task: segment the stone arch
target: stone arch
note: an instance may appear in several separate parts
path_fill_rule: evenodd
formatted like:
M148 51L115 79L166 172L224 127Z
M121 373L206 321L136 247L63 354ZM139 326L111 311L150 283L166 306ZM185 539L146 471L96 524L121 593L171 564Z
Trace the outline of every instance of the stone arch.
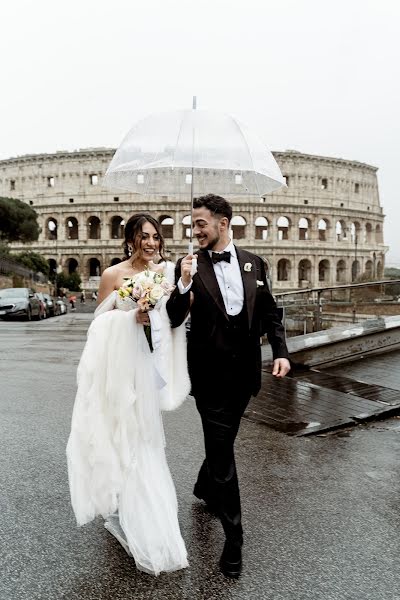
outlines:
M324 259L319 262L318 269L318 278L319 282L329 283L330 279L330 264L329 260L325 259Z
M359 221L355 221L351 223L350 228L350 239L351 243L356 244L360 242L360 231L361 229Z
M365 226L365 241L368 245L369 244L372 242L372 224L368 222L367 222Z
M374 278L373 277L373 264L372 260L367 260L365 264L364 272L366 276L370 279Z
M330 226L330 224L328 220L324 218L321 218L318 222L318 237L319 241L327 241L327 233Z
M66 265L68 272L68 274L71 274L75 272L80 272L78 271L79 267L79 264L77 260L75 258L71 257L66 260Z
M57 274L57 263L56 259L52 258L50 258L47 260L49 267L49 278L52 282L54 280Z
M255 239L258 240L267 240L268 238L268 228L269 224L267 218L263 216L260 216L255 219Z
M74 217L68 217L66 220L65 226L66 232L66 238L71 240L72 239L79 239L79 228L77 219Z
M278 241L287 240L290 238L290 230L291 224L289 218L285 216L281 216L277 219Z
M164 215L159 218L159 220L161 227L162 234L165 239L172 239L173 237L173 232L174 220L171 216L167 215Z
M345 222L342 220L338 220L336 223L335 229L336 235L336 240L340 242L341 241L343 241L347 239L347 231Z
M117 215L113 216L110 222L110 229L111 239L123 239L124 237L124 233L125 221L121 216Z
M376 267L377 271L377 275L378 279L381 279L383 276L383 266L381 261L378 261Z
M308 259L303 259L299 261L298 268L298 280L300 285L302 285L302 281L303 282L311 283L312 277L312 268L311 261Z
M100 219L96 216L90 216L87 221L87 235L88 239L100 239L101 235L101 224Z
M304 241L309 240L309 233L311 225L311 224L310 220L304 217L299 218L298 227L299 240L300 240Z
M244 239L246 234L246 221L243 216L237 215L231 219L231 220L230 224L233 235L233 239Z
M190 238L191 226L191 215L185 215L182 220L182 238Z
M375 239L376 243L383 243L383 240L382 229L380 224L377 224L375 228Z
M46 220L45 229L45 238L48 240L57 240L58 236L58 221L54 217L50 217Z
M336 269L336 282L340 283L344 283L346 280L346 264L345 260L341 259L337 262Z
M88 258L87 267L89 277L99 277L101 274L101 264L99 259L95 257Z
M290 280L291 272L291 264L289 260L285 258L283 258L278 261L277 266L277 277L278 281L288 281Z
M272 274L272 266L270 262L267 257L262 257L264 264L267 277L268 278L270 279Z
M355 282L359 276L360 274L360 263L358 260L354 260L352 261L351 272L351 276L352 282Z

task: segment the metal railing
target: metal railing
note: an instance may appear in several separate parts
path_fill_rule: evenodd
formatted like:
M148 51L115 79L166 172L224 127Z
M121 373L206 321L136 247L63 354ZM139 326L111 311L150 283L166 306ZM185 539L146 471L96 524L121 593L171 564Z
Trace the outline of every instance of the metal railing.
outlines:
M288 336L314 332L336 325L359 322L368 318L400 314L400 279L392 279L358 283L346 284L329 287L310 288L273 294L281 311Z

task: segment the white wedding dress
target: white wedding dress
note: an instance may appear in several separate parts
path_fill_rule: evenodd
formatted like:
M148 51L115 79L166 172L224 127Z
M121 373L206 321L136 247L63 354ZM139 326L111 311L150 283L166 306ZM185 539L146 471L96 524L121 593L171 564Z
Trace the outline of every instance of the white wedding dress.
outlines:
M136 323L134 302L130 299L122 300L115 291L98 307L88 333L88 338L78 368L78 387L67 448L68 470L72 505L78 525L84 525L100 514L106 519L106 526L133 557L138 569L157 575L162 571L172 571L184 568L188 565L185 545L181 535L177 516L178 508L175 489L165 456L165 441L161 414L161 410L173 410L181 404L190 391L190 383L187 371L185 326L171 330L165 307L166 298L162 298L150 313L153 349L151 353L142 325ZM173 265L167 263L169 279L173 278Z

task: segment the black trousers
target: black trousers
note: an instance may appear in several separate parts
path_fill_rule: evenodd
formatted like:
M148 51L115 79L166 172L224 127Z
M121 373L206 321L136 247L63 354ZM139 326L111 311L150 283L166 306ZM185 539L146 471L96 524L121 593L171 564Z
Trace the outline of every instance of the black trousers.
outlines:
M197 490L215 506L219 516L227 539L233 542L242 543L243 531L241 521L241 509L240 496L234 452L234 443L239 429L241 417L251 397L241 398L224 398L222 402L216 398L213 408L208 402L212 399L208 397L206 405L201 398L196 398L196 404L202 420L206 456L200 469L196 485Z
M216 507L227 539L241 544L243 535L241 520L241 508L239 487L234 452L234 445L242 416L249 402L251 385L248 373L252 372L248 362L249 353L245 351L248 332L247 324L243 322L243 315L231 318L229 334L231 352L219 357L217 371L214 363L207 368L207 358L204 359L204 374L214 373L213 377L202 391L195 393L196 405L201 417L204 435L205 459L200 469L195 489Z

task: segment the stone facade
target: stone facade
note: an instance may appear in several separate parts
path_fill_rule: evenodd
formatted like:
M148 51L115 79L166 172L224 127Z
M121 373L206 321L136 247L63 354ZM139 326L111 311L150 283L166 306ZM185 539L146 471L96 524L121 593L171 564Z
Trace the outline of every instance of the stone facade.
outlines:
M207 172L209 192L213 192L213 180L225 178L227 192L224 196L233 203L234 213L232 227L234 242L263 257L267 262L274 291L292 290L304 287L321 287L350 282L363 274L379 278L383 273L386 248L383 239L383 211L380 207L376 168L359 162L304 154L295 151L273 152L287 182L287 187L260 199L235 193L233 172ZM31 205L38 212L41 231L38 241L28 245L12 244L12 250L17 251L27 247L44 255L54 270L78 271L87 289L97 288L100 275L104 269L122 258L123 223L134 213L142 210L149 211L159 219L163 227L169 258L174 261L187 252L190 194L172 195L157 196L150 193L141 195L102 188L101 181L115 150L99 148L39 155L28 155L0 161L0 196L16 197Z

